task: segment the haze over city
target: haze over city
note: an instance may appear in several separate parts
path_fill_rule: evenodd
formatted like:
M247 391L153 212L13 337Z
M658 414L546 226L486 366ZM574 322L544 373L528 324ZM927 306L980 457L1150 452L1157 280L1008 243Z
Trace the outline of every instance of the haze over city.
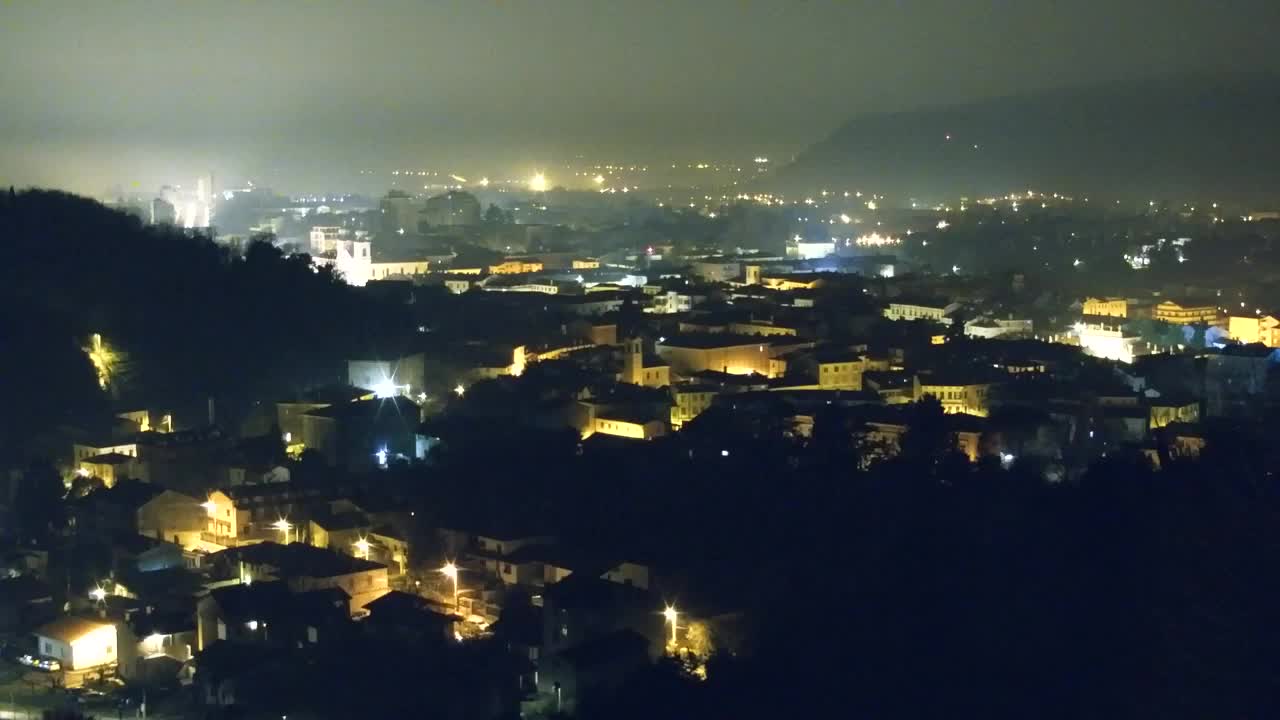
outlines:
M285 192L327 192L360 181L359 171L406 167L518 177L583 156L597 162L647 163L722 160L767 155L784 161L856 115L971 101L1051 88L1192 73L1279 70L1280 62L1271 45L1280 10L1266 0L1242 0L1227 7L1207 2L1019 2L974 6L946 1L775 3L727 0L686 3L513 2L427 3L417 1L220 3L68 2L6 4L0 10L0 83L7 107L0 120L0 176L11 183L57 186L98 195L113 186L149 189L211 170L230 184L253 180Z

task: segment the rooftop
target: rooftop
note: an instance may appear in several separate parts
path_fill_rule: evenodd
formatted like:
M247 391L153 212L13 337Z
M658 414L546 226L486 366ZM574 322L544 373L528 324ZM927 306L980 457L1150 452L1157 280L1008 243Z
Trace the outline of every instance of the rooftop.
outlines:
M112 627L112 624L100 620L73 616L64 616L41 627L35 631L36 635L55 639L69 643L75 642L90 633L103 628Z
M271 565L284 577L332 577L386 568L383 564L353 557L330 550L318 548L296 541L286 546L268 541L251 545L221 551L215 555L224 556L249 563Z

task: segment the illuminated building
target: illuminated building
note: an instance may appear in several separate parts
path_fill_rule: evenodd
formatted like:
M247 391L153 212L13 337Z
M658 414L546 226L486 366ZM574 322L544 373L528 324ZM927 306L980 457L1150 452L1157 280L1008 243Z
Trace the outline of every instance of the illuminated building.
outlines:
M479 225L481 221L481 210L479 202L472 193L460 191L450 191L446 193L428 198L420 215L421 219L429 226L462 226Z
M948 324L952 321L948 316L959 308L958 304L937 300L931 301L925 300L909 301L890 302L883 312L884 317L891 320L928 320Z
M670 386L670 367L663 362L654 359L650 361L645 358L643 341L638 338L632 338L624 341L622 350L623 356L623 367L620 382L654 388Z
M983 417L989 413L988 400L991 383L944 376L940 374L929 373L920 375L917 399L929 395L937 399L942 406L944 413L951 414L959 413Z
M369 359L349 360L347 381L350 386L366 389L382 397L397 395L412 397L425 389L426 377L426 361L423 353L417 353L387 360Z
M1075 330L1080 346L1086 354L1096 357L1131 363L1138 352L1139 337L1127 335L1121 327L1087 323L1078 323Z
M1030 319L991 319L985 318L965 323L964 334L968 336L988 339L1009 336L1028 336L1032 334L1033 324Z
M1221 313L1217 305L1211 302L1196 302L1165 300L1154 307L1152 313L1153 319L1180 325L1199 323L1215 324L1221 322Z
M316 226L311 229L309 234L310 246L310 254L315 255L322 255L335 252L337 241L344 239L345 232L341 227L333 226Z
M1179 401L1152 399L1148 406L1148 426L1152 429L1162 428L1177 423L1195 423L1200 421L1200 405L1198 401L1189 400Z
M407 279L421 278L429 273L430 261L424 260L412 260L397 262L374 262L370 264L369 275L370 280Z
M77 464L91 457L108 454L120 454L136 458L138 454L137 442L123 443L109 443L73 443L73 459Z
M103 481L104 486L108 488L112 487L122 479L129 478L146 481L148 477L146 465L135 456L116 452L110 452L86 457L79 461L76 471L79 475L95 477Z
M732 374L756 374L770 376L770 361L775 352L769 342L754 338L726 333L692 333L669 337L659 341L654 348L658 356L670 364L672 372L682 377L687 377L699 372L710 370Z
M571 269L596 269L600 268L600 263L598 260L590 259L575 259L571 261Z
M1081 312L1085 316L1112 317L1125 318L1129 316L1129 307L1132 301L1121 297L1109 297L1103 298L1089 297L1084 300Z
M809 242L792 239L787 246L787 257L795 259L808 260L822 259L835 252L835 245L834 241Z
M783 291L810 290L819 288L825 283L825 279L820 276L812 274L762 274L759 280L762 285L771 289Z
M138 534L174 543L189 551L217 552L236 545L238 522L237 511L231 498L216 490L204 500L171 490L165 490L139 507L136 514Z
M1232 339L1243 344L1249 344L1260 343L1268 347L1280 347L1280 320L1270 315L1243 316L1231 315L1228 321L1228 333Z
M443 284L452 294L461 294L466 292L471 289L474 281L463 279L444 279Z
M336 240L332 255L312 256L312 262L315 267L331 267L340 274L346 283L355 286L365 286L372 277L371 242L362 240Z
M364 605L389 592L387 567L383 564L351 555L298 542L285 545L270 540L223 551L210 557L209 562L215 573L225 576L241 572L254 579L251 587L270 584L273 580L283 581L290 593L298 594L339 588L350 598L348 614L357 614Z
M320 452L330 464L354 471L372 470L384 464L389 459L417 457L419 451L415 433L420 414L419 407L406 397L398 396L333 405L308 412L303 417L303 442L307 448Z
M66 616L41 627L34 632L37 643L37 651L40 656L57 660L64 670L81 670L92 668L108 667L117 663L117 631L114 624L93 619Z
M488 271L492 274L519 274L539 272L543 271L544 265L542 262L532 261L524 261L516 259L509 259L497 265L488 266Z
M692 310L694 304L692 295L678 293L673 290L653 295L650 307L646 311L658 314L672 314L688 312Z
M692 263L691 272L694 276L711 282L725 282L737 278L741 272L741 264L736 261L726 260L722 258L710 258Z
M673 401L670 420L672 427L678 430L683 424L695 418L710 407L718 393L717 389L709 385L691 384L690 385L674 386L671 390Z
M379 209L382 216L381 221L381 232L388 235L417 234L419 217L423 206L421 202L402 191L393 190L380 200Z

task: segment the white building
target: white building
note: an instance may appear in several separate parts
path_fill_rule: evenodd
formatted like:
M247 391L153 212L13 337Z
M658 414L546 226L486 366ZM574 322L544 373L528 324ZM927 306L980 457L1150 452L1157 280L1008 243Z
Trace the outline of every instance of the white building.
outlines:
M1087 355L1128 363L1132 363L1137 353L1139 340L1138 336L1126 336L1121 328L1097 324L1078 323L1074 328L1081 347Z
M35 633L38 644L38 652L41 656L58 660L65 670L78 670L115 664L117 660L117 630L114 624L92 619L66 616L39 628Z
M335 252L338 241L344 238L346 234L341 227L333 226L318 226L312 228L310 232L310 254L315 255L322 255Z

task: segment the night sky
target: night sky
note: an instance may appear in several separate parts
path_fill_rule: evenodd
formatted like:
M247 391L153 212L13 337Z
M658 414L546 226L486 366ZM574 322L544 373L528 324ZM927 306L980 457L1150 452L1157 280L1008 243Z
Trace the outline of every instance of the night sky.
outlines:
M332 189L362 168L424 167L502 175L583 154L591 159L632 161L796 152L856 113L962 101L1041 88L1195 71L1280 70L1272 39L1280 23L1280 3L1271 1L1079 0L1072 2L778 2L773 0L470 2L303 0L292 2L58 1L0 3L0 182L51 185L96 194L115 184L149 190L211 168L230 183L251 176L286 190Z

